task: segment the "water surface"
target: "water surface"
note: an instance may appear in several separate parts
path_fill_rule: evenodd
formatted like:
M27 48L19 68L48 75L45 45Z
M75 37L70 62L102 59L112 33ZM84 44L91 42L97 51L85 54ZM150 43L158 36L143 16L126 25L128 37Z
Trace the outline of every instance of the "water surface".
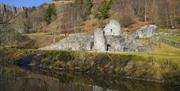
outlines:
M176 86L170 86L159 84L146 82L123 79L112 79L104 77L100 77L96 78L97 77L90 77L81 75L77 75L62 73L64 74L59 75L58 78L55 78L43 75L37 74L32 74L24 76L20 76L16 77L14 76L10 76L0 75L0 91L180 91L180 87Z

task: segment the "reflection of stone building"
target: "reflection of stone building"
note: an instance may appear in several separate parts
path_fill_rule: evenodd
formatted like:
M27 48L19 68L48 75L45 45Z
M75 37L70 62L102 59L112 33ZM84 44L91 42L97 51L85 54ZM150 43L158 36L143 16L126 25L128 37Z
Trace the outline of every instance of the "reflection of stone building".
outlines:
M99 28L97 29L96 29L93 36L88 34L79 34L71 35L68 37L60 41L60 42L50 46L41 49L50 50L77 50L98 51L102 51L100 52L107 51L121 51L119 52L128 51L144 51L144 48L142 48L143 44L137 40L136 40L132 37L127 37L129 36L125 33L121 31L121 27L119 23L120 22L118 22L114 20L110 20L109 25L108 23L104 29Z

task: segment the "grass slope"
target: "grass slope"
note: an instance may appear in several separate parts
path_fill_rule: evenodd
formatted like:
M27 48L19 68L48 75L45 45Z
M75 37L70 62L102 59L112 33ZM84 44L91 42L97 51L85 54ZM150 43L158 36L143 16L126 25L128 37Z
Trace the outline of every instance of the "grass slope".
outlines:
M176 42L180 42L180 36L170 36L168 37L162 37L165 39L170 40Z
M23 49L25 50L17 49L9 49L5 48L5 49L0 48L1 58L0 56L1 63L6 63L7 61L11 61L22 58L23 57L32 54L34 54L32 65L37 65L42 64L47 66L51 71L55 71L60 72L60 70L67 70L84 72L86 73L98 75L106 74L127 77L135 79L146 80L151 81L162 82L166 82L178 84L180 83L180 49L161 43L163 44L160 45L164 47L155 47L153 48L157 50L156 51L150 52L124 52L114 53L110 52L106 53L102 52L102 53L93 52L75 51L46 51L30 49Z

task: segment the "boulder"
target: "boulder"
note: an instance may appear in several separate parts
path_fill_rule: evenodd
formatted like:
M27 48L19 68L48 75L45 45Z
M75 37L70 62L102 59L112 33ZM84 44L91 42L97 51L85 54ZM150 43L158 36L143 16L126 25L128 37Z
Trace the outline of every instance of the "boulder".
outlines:
M132 34L137 38L147 38L152 36L153 35L158 33L159 31L157 26L155 25L147 25L145 26L144 26L139 29L135 32Z

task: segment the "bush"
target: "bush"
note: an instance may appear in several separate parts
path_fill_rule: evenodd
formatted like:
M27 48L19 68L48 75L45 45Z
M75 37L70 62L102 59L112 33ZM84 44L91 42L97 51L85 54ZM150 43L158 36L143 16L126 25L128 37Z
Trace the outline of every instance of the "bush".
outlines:
M49 5L45 12L45 20L48 24L52 22L51 21L57 16L57 11L55 5L56 4L49 4Z
M64 65L62 61L55 61L53 65L53 66L58 67L62 66L63 65Z
M109 10L111 9L112 1L113 0L104 0L102 4L98 9L98 11L96 15L95 16L100 19L103 19L108 18L109 14Z
M180 17L178 18L177 18L174 20L178 23L176 24L180 24Z

